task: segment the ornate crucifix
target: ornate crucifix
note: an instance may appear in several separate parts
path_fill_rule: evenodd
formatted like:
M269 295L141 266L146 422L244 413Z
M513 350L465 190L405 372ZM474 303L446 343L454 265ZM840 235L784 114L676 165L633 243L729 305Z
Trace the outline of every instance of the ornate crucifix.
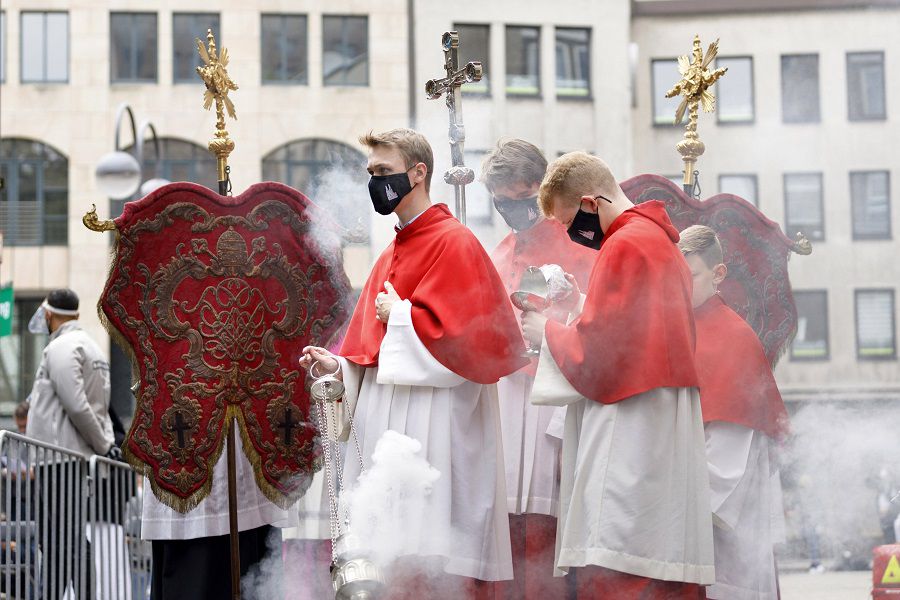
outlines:
M465 166L464 155L465 127L463 123L461 89L462 84L480 81L483 75L481 62L477 61L468 62L462 69L458 65L459 34L455 31L443 33L442 44L446 76L440 79L433 79L426 82L425 90L428 99L438 99L444 94L449 112L449 139L451 151L452 167L444 173L444 181L454 186L456 214L461 223L466 224L465 186L474 180L474 172Z
M198 37L196 41L199 55L204 62L204 66L195 68L206 86L204 97L204 109L209 109L215 103L217 118L215 138L208 143L208 149L216 156L219 194L224 195L230 192L229 169L227 165L228 158L235 146L225 127L225 111L232 119L236 119L235 107L228 97L228 91L238 90L238 86L231 80L227 72L229 57L227 49L223 48L218 55L213 33L210 28L207 34L208 50Z
M670 90L666 94L667 99L680 95L684 97L676 111L675 124L682 122L686 109L689 109L689 121L685 128L684 138L675 147L682 156L684 165L684 190L689 196L694 196L696 160L705 152L705 146L699 138L697 131L700 103L706 112L712 112L715 108L715 97L708 89L727 72L727 68L721 68L711 71L707 68L717 56L718 48L718 40L710 44L704 58L699 36L695 36L693 43L692 59L685 55L678 57L679 69L682 79Z

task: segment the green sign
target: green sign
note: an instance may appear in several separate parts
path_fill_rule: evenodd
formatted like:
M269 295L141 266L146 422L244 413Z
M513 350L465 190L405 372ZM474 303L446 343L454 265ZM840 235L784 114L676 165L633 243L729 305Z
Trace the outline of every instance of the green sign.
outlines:
M0 288L0 337L11 335L12 331L12 327L14 294L12 286Z

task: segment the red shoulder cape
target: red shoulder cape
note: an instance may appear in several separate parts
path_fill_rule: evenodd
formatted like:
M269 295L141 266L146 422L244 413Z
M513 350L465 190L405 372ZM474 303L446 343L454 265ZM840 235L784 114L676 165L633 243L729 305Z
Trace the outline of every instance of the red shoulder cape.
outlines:
M721 299L720 295L715 295L695 310L697 336L696 367L700 383L701 404L704 422L725 421L745 426L760 431L773 438L780 438L788 431L788 416L774 377L758 337L749 325Z
M661 202L649 201L623 212L608 228L592 271L583 313L571 327L552 321L547 322L545 334L552 355L569 382L585 397L608 405L656 388L667 387L698 387L694 361L695 332L691 302L692 282L689 268L677 246L678 233L672 225Z
M581 290L586 290L592 268L597 256L596 251L576 243L570 239L564 226L554 219L544 219L529 229L507 235L498 245L491 255L494 264L502 280L508 294L517 290L525 270L530 266L542 266L546 264L556 264L575 277ZM524 370L533 377L537 367L537 358L533 358ZM568 315L556 314L550 309L546 316L558 321L565 322ZM513 307L514 314L518 317L521 311Z
M412 302L412 322L417 335L435 359L452 371L468 380L485 384L492 383L524 366L528 362L520 356L524 349L521 333L502 283L488 256L474 235L454 218L444 203L432 206L407 226L397 232L395 239L384 251L374 266L360 296L340 352L348 360L364 367L376 366L386 326L376 319L375 298L384 288L384 281L390 281L401 298Z

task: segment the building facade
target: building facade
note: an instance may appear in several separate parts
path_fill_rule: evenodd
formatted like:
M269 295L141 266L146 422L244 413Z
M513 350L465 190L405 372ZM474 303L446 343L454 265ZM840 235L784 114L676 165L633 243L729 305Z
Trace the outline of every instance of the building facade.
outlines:
M276 180L292 185L326 206L347 229L367 231L370 242L345 247L345 264L352 283L360 287L373 261L392 236L393 219L372 215L365 186L364 156L356 138L365 131L415 125L432 140L435 152L434 198L452 205L453 190L440 177L449 164L448 117L443 101L425 100L424 82L443 73L442 32L455 27L461 31L463 61L483 60L486 76L479 86L466 86L463 104L467 127L467 163L478 171L482 156L503 136L521 136L542 146L550 158L577 148L602 153L620 173L630 171L629 3L574 2L567 14L537 5L524 12L514 1L434 7L431 3L399 0L373 5L355 1L311 2L286 7L282 2L261 2L251 9L235 1L218 4L215 12L200 2L109 3L20 0L0 11L0 125L4 187L0 227L6 235L0 283L13 282L16 297L14 334L0 341L0 414L7 414L27 395L44 340L24 333L27 320L49 289L69 285L82 297L82 321L96 338L107 339L94 310L108 267L110 238L84 229L80 217L96 203L101 218L118 216L124 202L104 199L93 176L99 160L117 146L134 153L135 140L126 117L116 135L116 110L126 103L137 117L138 137L143 138L143 179L187 180L215 187L214 162L204 148L214 130L214 115L201 109L202 86L193 69L199 64L194 39L213 27L219 44L230 52L229 72L241 89L232 94L239 119L227 123L236 148L230 160L235 195L257 180ZM505 235L503 220L495 218L485 189L477 182L469 187L469 223L489 248ZM113 346L113 369L126 380L127 363ZM122 412L130 400L123 384L117 387ZM142 124L151 121L159 143Z
M673 149L684 131L671 123L677 101L663 97L677 79L675 58L690 51L693 35L699 34L704 44L721 39L716 66L729 69L716 86L717 114L701 114L699 130L707 150L699 162L702 197L728 191L752 201L791 238L801 231L813 244L811 256L791 255L789 273L799 315L797 335L776 368L776 378L791 415L794 432L782 469L790 541L786 556L836 561L844 568L866 568L872 544L891 542L889 525L900 511L885 490L900 489L900 369L897 350L898 290L900 286L898 184L900 165L896 152L900 138L900 42L893 33L900 21L899 3L765 1L743 3L738 13L728 1L640 0L632 4L631 39L637 50L637 99L632 115L635 171L656 173L680 179L681 161Z
M136 113L139 134L146 119L153 123L159 143L144 141L144 176L214 185L214 163L204 148L214 129L214 114L203 111L194 40L211 27L232 58L228 71L241 89L232 94L239 118L227 126L237 145L230 161L235 195L260 179L282 181L312 196L349 229L368 231L370 241L345 247L345 264L353 286L360 286L377 255L391 238L393 220L372 214L365 186L364 153L356 138L365 131L412 125L427 134L435 150L434 200L453 204L453 191L440 177L450 163L445 102L425 99L424 81L444 75L440 35L451 28L460 31L462 61L482 60L484 81L463 87L467 164L478 172L483 155L503 136L523 137L543 148L549 160L574 149L602 155L621 179L650 172L680 179L681 161L674 148L683 131L672 124L676 102L662 97L677 79L676 57L689 52L695 33L706 43L721 38L718 64L730 70L716 87L717 114L701 115L700 132L707 149L699 164L703 197L729 191L750 200L792 237L800 230L813 242L813 254L791 257L790 272L800 316L797 337L776 370L779 385L792 410L817 403L880 407L900 413L900 367L897 350L900 212L898 205L900 118L900 39L895 34L900 12L899 0L755 0L736 7L728 0L567 0L561 3L389 0L375 5L357 0L243 3L227 0L214 6L195 1L14 0L0 8L0 228L4 236L0 285L12 282L16 297L13 335L0 338L0 415L7 415L27 395L44 340L26 333L27 320L49 289L69 285L82 297L84 323L97 339L107 339L93 310L106 277L111 239L83 228L80 217L96 203L101 217L116 216L123 206L102 196L93 177L98 162L117 145L127 149L136 143L126 120L116 141L115 114L124 102ZM477 182L468 187L468 222L489 249L506 233L502 219L494 217L487 191ZM113 400L127 416L132 400L120 383ZM112 352L117 379L127 384L127 360Z
M693 35L698 33L705 44L721 37L718 65L730 68L717 87L718 113L700 116L700 132L707 149L699 164L703 196L729 191L753 201L767 217L781 224L790 237L801 231L813 242L812 255L791 257L790 274L800 314L799 334L777 370L779 384L787 400L802 402L846 396L858 399L889 399L900 403L900 368L897 361L896 300L900 269L895 259L900 249L896 234L900 219L896 203L900 165L892 149L900 138L900 78L896 77L900 43L890 32L900 20L898 9L848 8L824 10L763 11L699 16L690 12L691 3L669 0L668 12L646 14L637 1L632 27L633 39L639 49L638 101L633 114L635 171L679 176L681 163L673 148L682 136L682 128L671 126L676 101L663 98L675 80L675 58L688 52Z
M48 290L68 285L81 296L82 320L95 338L107 339L94 310L108 269L111 238L85 229L80 218L96 203L101 218L116 217L123 203L110 201L99 191L93 175L99 160L118 145L127 150L136 143L126 118L115 141L116 108L127 103L137 116L139 133L144 119L152 122L160 142L158 157L151 135L144 145L144 180L160 177L215 186L214 162L205 148L215 128L215 114L202 109L203 88L193 68L199 64L194 40L213 27L220 47L227 47L231 55L230 73L241 89L232 94L239 119L227 123L236 148L230 160L235 195L265 177L293 185L308 194L332 199L332 214L346 216L347 225L370 225L369 201L365 188L364 156L356 140L367 129L383 129L408 124L406 55L405 26L406 4L401 0L380 3L375 13L367 2L307 2L301 7L273 1L248 5L234 1L217 4L214 13L202 2L75 2L23 0L3 5L0 21L0 133L2 137L0 168L4 183L0 219L4 237L0 283L13 282L16 296L14 334L0 340L0 413L8 414L27 395L44 341L26 333L27 320ZM347 272L357 285L365 278L372 256L371 244L347 246ZM120 386L121 397L113 397L127 414L130 398Z

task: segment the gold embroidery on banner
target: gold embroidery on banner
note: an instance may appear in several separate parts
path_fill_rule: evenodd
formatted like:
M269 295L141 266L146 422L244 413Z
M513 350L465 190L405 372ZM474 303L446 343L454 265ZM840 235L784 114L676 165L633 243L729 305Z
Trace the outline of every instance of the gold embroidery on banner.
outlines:
M298 447L302 432L315 431L309 415L291 402L300 375L295 369L279 368L276 341L307 335L314 341L335 321L341 309L336 303L324 318L310 319L319 310L315 293L330 270L340 268L334 260L325 265L313 264L305 270L287 260L279 244L260 237L251 238L250 248L235 227L251 232L267 230L270 221L279 220L299 236L305 235L311 225L282 201L263 202L244 216L214 216L193 203L176 203L124 230L119 243L120 264L127 265L141 234L158 233L178 220L192 222L191 231L200 234L223 230L213 251L205 239L195 238L176 247L175 256L154 270L145 264L135 264L136 274L125 265L108 291L109 305L123 324L136 332L143 356L143 384L138 400L139 408L129 438L160 466L155 474L142 464L157 495L178 510L188 511L210 492L211 470L223 448L222 423L234 413L260 488L274 502L285 507L306 490L311 474L286 499L285 492L266 480L257 448L265 457L265 474L282 484L294 476L288 467L278 465L278 457L297 457L317 471L321 464L317 438ZM184 339L189 343L182 367L163 376L172 404L161 413L159 421L166 444L154 444L148 434L154 427L153 401L158 397L158 360L151 341L155 338L171 343ZM128 315L119 299L122 290L134 286L139 289L141 318ZM188 298L179 297L180 287L208 279L220 280ZM275 443L263 438L263 428L253 407L265 404L265 417ZM269 299L257 285L275 283L283 296ZM185 494L202 482L202 486L186 498L166 492L160 482ZM201 414L202 406L213 407L207 419Z

